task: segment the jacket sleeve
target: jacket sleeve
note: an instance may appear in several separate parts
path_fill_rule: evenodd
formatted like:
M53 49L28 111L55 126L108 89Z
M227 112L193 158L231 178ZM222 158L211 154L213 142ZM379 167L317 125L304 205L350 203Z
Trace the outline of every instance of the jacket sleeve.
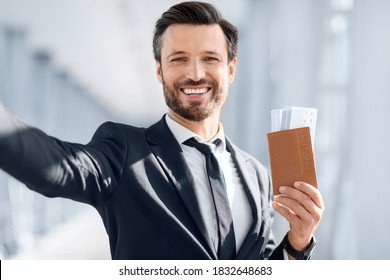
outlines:
M118 125L109 122L101 125L94 135L90 143L83 145L66 142L47 135L39 129L27 125L8 113L0 103L0 168L26 185L31 189L49 197L63 197L97 206L105 201L115 189L123 171L127 153L127 142L121 129Z

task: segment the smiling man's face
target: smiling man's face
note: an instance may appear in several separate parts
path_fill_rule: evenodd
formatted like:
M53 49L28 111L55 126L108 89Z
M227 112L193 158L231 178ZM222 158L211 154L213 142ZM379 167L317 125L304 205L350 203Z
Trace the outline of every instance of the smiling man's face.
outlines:
M201 121L212 116L219 115L222 106L225 101L230 83L233 81L236 67L236 58L229 62L228 61L227 47L225 35L219 25L215 24L211 25L199 25L177 24L168 27L163 36L163 40L161 52L161 62L157 62L157 74L159 79L162 83L166 102L171 112L191 121Z

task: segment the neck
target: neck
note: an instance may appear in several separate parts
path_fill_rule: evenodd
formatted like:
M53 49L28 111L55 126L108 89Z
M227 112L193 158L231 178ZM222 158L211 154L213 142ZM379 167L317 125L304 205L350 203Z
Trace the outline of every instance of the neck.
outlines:
M195 133L201 137L206 141L208 141L214 138L214 136L218 133L219 125L219 114L216 114L211 116L204 120L200 121L193 121L186 119L170 110L168 113L168 116L175 121L190 130Z

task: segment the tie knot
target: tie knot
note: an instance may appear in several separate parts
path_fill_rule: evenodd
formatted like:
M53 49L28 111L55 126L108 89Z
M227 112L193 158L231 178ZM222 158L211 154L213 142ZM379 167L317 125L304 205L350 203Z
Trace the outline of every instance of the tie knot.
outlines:
M213 153L215 149L215 147L211 146L212 145L204 144L199 142L194 138L193 137L183 142L184 145L190 146L195 148L203 154L206 155ZM213 142L217 147L222 143L221 139L217 139Z

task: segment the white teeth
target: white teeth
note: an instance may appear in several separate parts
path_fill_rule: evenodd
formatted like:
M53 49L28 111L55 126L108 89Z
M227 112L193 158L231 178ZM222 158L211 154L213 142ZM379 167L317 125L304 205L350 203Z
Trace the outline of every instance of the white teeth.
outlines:
M194 94L192 95L198 95L206 93L208 90L207 88L197 89L191 89L185 88L184 87L183 92L188 95Z

